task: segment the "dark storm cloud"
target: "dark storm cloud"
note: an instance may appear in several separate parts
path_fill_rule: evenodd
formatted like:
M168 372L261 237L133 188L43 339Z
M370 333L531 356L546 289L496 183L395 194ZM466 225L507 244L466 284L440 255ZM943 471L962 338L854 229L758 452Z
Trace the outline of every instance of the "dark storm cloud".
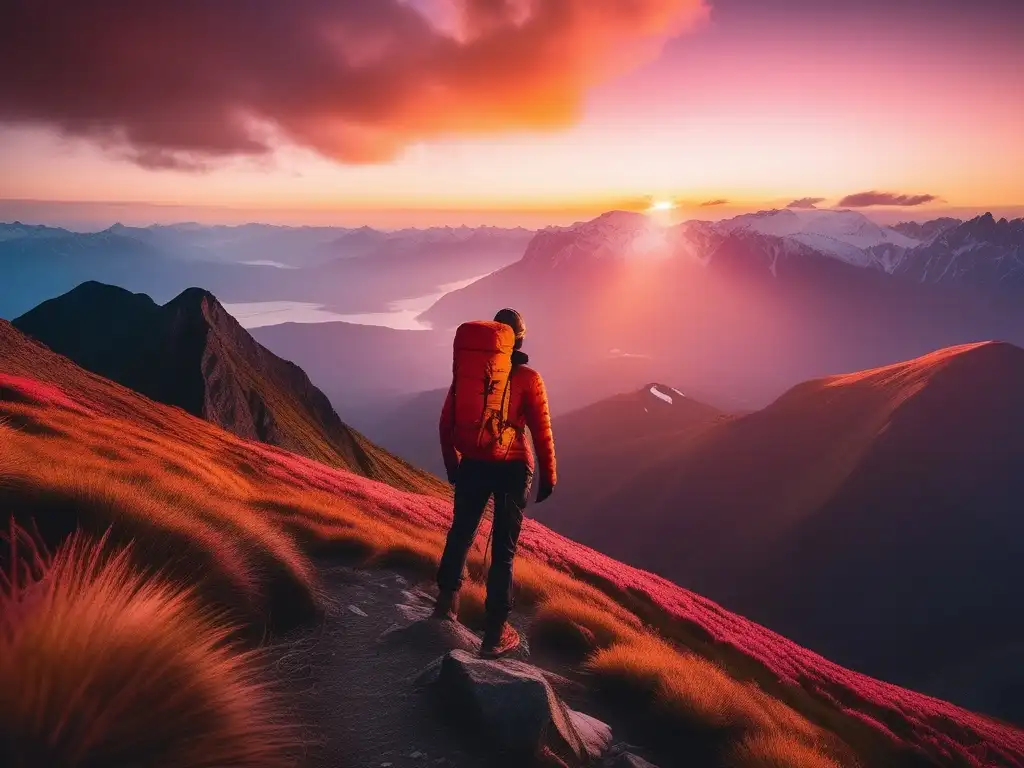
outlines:
M67 135L87 137L146 166L197 167L217 157L266 154L280 141L302 145L346 163L388 160L412 141L450 135L566 126L577 119L585 89L624 67L632 66L657 52L660 41L706 13L701 0L449 0L456 31L445 31L405 0L7 0L0 29L0 123L48 125Z
M887 192L870 191L849 195L841 199L838 204L839 207L899 206L915 206L939 200L938 196L930 194L912 195Z
M715 199L700 203L700 207L711 207L725 205L729 204L730 201L726 199Z
M789 203L786 207L792 209L811 209L816 207L820 203L825 201L825 198L817 197L806 197L804 198L796 199Z

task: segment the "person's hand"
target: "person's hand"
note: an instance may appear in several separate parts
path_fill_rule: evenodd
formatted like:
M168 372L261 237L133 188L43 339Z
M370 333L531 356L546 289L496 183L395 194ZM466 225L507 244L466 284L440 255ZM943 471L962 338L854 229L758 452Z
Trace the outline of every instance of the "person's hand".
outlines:
M554 491L555 485L547 480L542 480L539 487L536 503L541 503L550 497Z
M448 483L453 487L456 485L458 477L458 464L453 467L446 468L447 476Z

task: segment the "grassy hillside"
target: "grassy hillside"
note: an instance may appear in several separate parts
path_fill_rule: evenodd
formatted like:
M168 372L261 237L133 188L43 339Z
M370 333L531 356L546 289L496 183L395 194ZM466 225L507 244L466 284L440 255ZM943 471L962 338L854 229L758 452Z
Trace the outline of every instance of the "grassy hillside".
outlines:
M404 568L425 575L432 574L451 512L449 501L401 491L268 445L247 441L176 409L165 407L85 372L0 324L0 508L27 526L36 525L49 546L56 546L77 528L93 538L109 531L103 545L109 553L133 539L126 561L149 574L156 567L171 584L190 584L200 604L239 626L250 640L314 618L321 607L312 556L324 555ZM538 646L572 643L577 659L590 670L593 682L687 751L696 743L710 744L720 762L740 766L890 766L907 765L1014 766L1024 760L1024 732L941 702L845 670L769 631L649 573L626 566L528 521L523 530L518 603L535 612L534 639ZM26 673L24 644L5 670L13 678ZM479 606L480 593L468 590L469 614ZM109 611L124 603L124 595L114 590ZM16 619L6 637L26 631ZM32 671L45 681L53 670Z

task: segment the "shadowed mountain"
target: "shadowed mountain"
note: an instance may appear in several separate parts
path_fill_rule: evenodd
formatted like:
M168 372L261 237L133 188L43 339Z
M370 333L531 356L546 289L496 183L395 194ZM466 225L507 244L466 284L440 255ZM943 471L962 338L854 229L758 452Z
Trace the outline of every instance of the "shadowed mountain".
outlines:
M269 444L406 489L442 492L439 481L404 464L380 449L343 423L326 397L297 365L279 358L255 341L224 309L211 293L191 288L161 307L146 296L92 281L43 304L14 321L14 326L85 368L162 403L173 405L221 426L239 436Z
M1005 344L990 343L946 349L906 363L803 383L763 410L624 454L617 474L594 469L586 501L577 504L568 485L544 519L555 528L622 559L669 577L855 668L1018 720L1024 674L984 663L1024 644L1024 621L1014 608L1022 599L1024 467L1024 350ZM589 443L614 442L620 427L601 432L594 426ZM563 434L555 427L561 461L573 461Z
M337 322L320 323L288 323L252 329L251 333L258 342L275 353L300 365L328 396L345 419L361 430L398 408L404 400L419 392L448 385L451 379L452 339L450 335L424 331L398 330L384 327Z
M583 542L604 537L604 532L596 532L594 528L605 526L596 510L605 510L608 496L614 489L628 488L635 479L658 456L669 453L680 443L701 432L727 416L717 409L686 396L678 390L661 384L649 384L640 390L615 396L555 418L553 425L560 478L557 493L548 501L531 509L531 515L565 535ZM624 522L634 515L621 513Z
M439 444L438 423L441 410L448 391L447 387L422 392L396 400L395 407L377 415L367 414L370 420L362 429L378 444L416 466L440 477L446 477L446 472Z

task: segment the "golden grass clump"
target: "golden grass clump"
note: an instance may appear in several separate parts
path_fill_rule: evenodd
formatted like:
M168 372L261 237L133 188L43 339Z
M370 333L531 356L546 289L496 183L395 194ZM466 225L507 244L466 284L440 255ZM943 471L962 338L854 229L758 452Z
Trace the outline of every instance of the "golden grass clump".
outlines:
M486 596L486 588L478 582L466 579L460 592L459 621L472 630L483 631L486 625L486 610L485 606Z
M721 739L723 746L732 748L737 768L832 768L837 765L824 754L822 744L836 741L778 699L771 697L752 684L736 680L716 664L701 657L682 653L664 640L653 635L637 633L632 638L597 651L586 665L604 686L646 707L667 724ZM766 762L774 756L803 762Z
M623 611L617 613L584 597L576 592L560 591L542 600L533 616L530 632L535 643L576 656L583 657L599 649L606 648L617 642L634 639L641 630L640 622L634 615Z
M10 574L0 588L0 764L17 768L48 766L143 766L147 768L211 768L229 765L241 768L272 768L291 765L294 732L279 719L280 704L261 680L258 659L250 652L240 652L228 641L231 629L200 607L191 591L137 571L126 548L112 553L106 541L74 535L45 568L37 552L26 557L25 537L16 532L12 540L23 545L8 554Z
M781 733L769 733L761 732L749 736L733 749L728 762L729 768L843 768L840 764L813 747L808 745L800 740Z
M662 640L651 635L638 635L629 642L617 643L594 654L587 666L605 686L645 700L663 715L697 730L719 730L729 728L745 730L755 726L761 714L752 689L736 681L711 661L692 655L684 655Z

